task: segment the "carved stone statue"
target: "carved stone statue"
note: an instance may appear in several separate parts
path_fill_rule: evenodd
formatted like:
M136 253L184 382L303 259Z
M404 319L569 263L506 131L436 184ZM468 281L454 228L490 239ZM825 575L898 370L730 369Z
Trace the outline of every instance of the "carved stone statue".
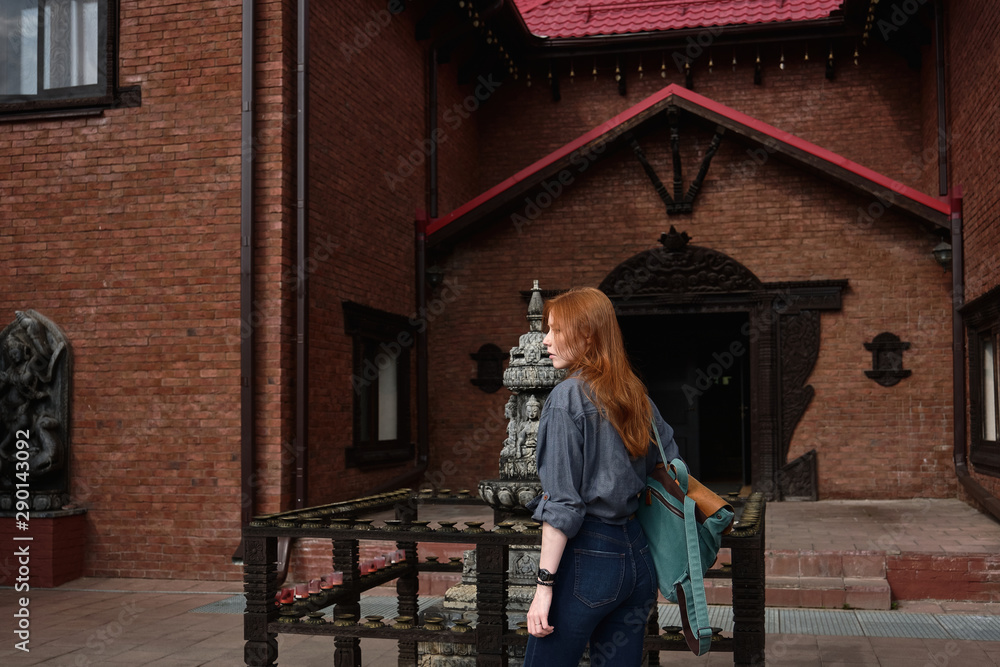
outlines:
M522 423L518 432L516 451L518 457L523 459L530 455L533 458L537 440L537 434L541 410L541 406L534 395L529 395L526 405L527 414L525 419Z
M68 450L70 347L64 334L54 323L33 310L17 311L15 320L0 333L0 419L3 429L0 445L0 510L8 511L15 508L16 490L30 488L31 510L59 509L68 499Z
M511 349L509 365L504 374L504 384L512 393L504 409L508 421L507 435L500 453L500 479L480 481L479 495L495 510L503 512L526 512L525 505L541 492L535 459L538 427L543 403L551 390L564 376L564 372L553 367L542 342L544 338L542 330L543 303L538 282L534 281L528 312L529 331L520 337L518 346Z

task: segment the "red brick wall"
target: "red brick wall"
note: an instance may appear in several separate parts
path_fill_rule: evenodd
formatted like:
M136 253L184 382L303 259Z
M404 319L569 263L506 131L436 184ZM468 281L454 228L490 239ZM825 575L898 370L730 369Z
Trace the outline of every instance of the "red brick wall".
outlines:
M141 107L109 110L98 116L0 124L0 212L7 222L0 231L3 284L0 311L8 322L16 309L34 308L61 325L73 346L72 497L90 511L86 574L96 576L239 578L229 559L239 542L239 489L240 11L239 1L216 2L208 15L202 3L120 2L120 77L122 84L142 86ZM281 3L258 3L262 22L274 19ZM258 211L263 226L273 226L281 213L274 207ZM261 172L275 159L271 150L261 146ZM274 74L261 72L264 96Z
M920 72L920 94L922 149L918 157L921 168L921 178L915 186L921 191L934 196L940 196L938 136L939 132L939 116L937 108L937 80L935 48L933 44L922 49L922 62ZM933 18L927 18L926 24L933 26Z
M414 11L390 17L383 1L339 4L335 13L313 5L312 30L312 41L311 132L311 242L314 248L325 242L335 245L327 259L316 262L310 277L310 422L309 505L354 497L411 468L412 464L365 472L345 466L344 450L352 444L352 341L344 332L342 302L348 300L415 320L417 316L414 288L414 221L417 208L426 209L427 127L426 46L414 40ZM453 66L439 68L439 171L441 200L446 206L474 195L476 187L475 148L477 114L452 115L474 91L471 87L459 87ZM415 348L411 348L412 406L412 440L416 438L415 389Z
M963 208L966 302L971 301L1000 283L1000 226L997 222L1000 211L1000 189L997 184L996 169L1000 154L997 144L1000 137L1000 95L995 84L995 76L1000 66L1000 6L984 0L963 0L946 4L948 101L949 124L952 137L950 163L950 182L963 190ZM1000 481L996 477L974 474L975 478L996 496L1000 496Z
M654 244L671 223L692 235L694 243L716 249L742 262L762 280L849 279L842 311L824 314L820 358L809 380L817 395L796 431L789 459L815 447L819 453L822 498L947 496L955 493L950 461L950 360L949 277L929 257L935 238L891 210L870 224L858 225L858 211L874 203L774 160L746 170L746 149L728 138L715 157L693 215L666 219L661 203L633 155L626 150L592 166L534 222L519 228L505 216L469 242L461 243L446 261L446 272L466 290L432 326L432 438L437 469L445 469L448 486L473 488L479 479L495 476L504 430L499 423L506 390L490 395L468 389L475 365L467 356L486 341L508 350L525 329L525 306L518 293L539 278L544 289L597 284L620 262ZM891 331L912 344L903 361L914 375L893 388L884 388L863 376L872 359L862 345L882 331ZM517 123L517 131L497 120L484 130L484 165L514 155L548 152L530 143L540 135L543 122ZM588 113L565 94L562 103L532 98L528 113L541 115L540 108L549 104L553 116L571 120ZM686 174L692 175L710 135L686 130L682 138ZM668 171L665 130L643 141L652 163ZM867 132L855 134L855 154L868 142L883 139ZM918 112L908 113L892 123L920 125ZM896 138L896 152L912 156L913 146ZM861 113L858 109L841 109L843 116ZM888 471L888 478L871 474L874 469ZM528 95L515 92L520 103Z

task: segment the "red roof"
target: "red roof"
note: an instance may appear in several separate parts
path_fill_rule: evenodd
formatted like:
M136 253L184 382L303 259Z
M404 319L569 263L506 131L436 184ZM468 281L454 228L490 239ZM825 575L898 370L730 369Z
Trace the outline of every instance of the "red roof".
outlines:
M830 151L675 84L671 84L525 168L444 216L429 220L426 229L428 243L432 245L470 225L474 225L495 212L497 203L502 201L506 193L522 188L533 187L562 167L561 162L631 124L648 122L672 104L736 133L797 165L815 167L828 178L877 198L938 226L947 228L951 207L950 203L925 194Z
M551 38L564 38L671 30L689 28L814 20L828 18L844 4L843 0L635 0L630 2L618 0L515 0L515 4L529 30L536 35Z

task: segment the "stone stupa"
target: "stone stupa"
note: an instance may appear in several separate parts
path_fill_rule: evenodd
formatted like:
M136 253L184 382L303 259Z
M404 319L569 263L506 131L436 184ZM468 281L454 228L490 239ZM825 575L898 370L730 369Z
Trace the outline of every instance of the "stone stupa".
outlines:
M529 331L520 337L518 346L511 348L509 365L504 374L504 384L512 393L505 406L508 427L499 458L499 478L480 481L479 496L493 508L498 522L511 518L528 519L531 512L524 506L542 492L535 459L535 452L539 420L544 402L553 387L565 377L565 371L554 369L542 341L543 301L537 279L533 284L528 310ZM540 547L536 545L512 546L509 554L508 587L508 611L512 622L524 619L534 594ZM477 593L476 584L476 552L472 550L464 552L462 581L445 592L444 613L454 618L475 619ZM418 664L422 667L475 667L474 645L443 642L420 642ZM523 662L523 650L511 649L509 660L511 667Z
M543 301L537 279L533 285L527 316L529 331L520 336L519 344L511 349L509 363L503 378L504 385L512 394L505 405L505 415L508 420L507 435L500 454L498 479L484 480L479 483L479 496L497 512L498 520L514 515L524 516L528 511L524 506L541 492L535 457L538 425L542 406L553 387L565 377L564 371L555 369L542 342L545 336L542 331Z

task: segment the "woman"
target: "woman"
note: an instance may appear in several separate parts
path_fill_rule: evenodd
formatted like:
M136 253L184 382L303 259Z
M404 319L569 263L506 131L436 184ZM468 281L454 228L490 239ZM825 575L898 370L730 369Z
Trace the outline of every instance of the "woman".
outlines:
M640 666L647 619L657 600L656 574L644 535L635 514L646 477L659 460L658 448L649 446L655 424L669 459L678 455L671 428L665 423L629 364L612 304L601 291L591 288L578 288L555 297L546 304L547 334L543 342L555 369L566 369L568 378L555 387L544 405L538 431L536 457L543 493L533 504L533 518L542 523L542 542L536 591L527 615L529 638L524 667L577 666L588 642L593 667Z

